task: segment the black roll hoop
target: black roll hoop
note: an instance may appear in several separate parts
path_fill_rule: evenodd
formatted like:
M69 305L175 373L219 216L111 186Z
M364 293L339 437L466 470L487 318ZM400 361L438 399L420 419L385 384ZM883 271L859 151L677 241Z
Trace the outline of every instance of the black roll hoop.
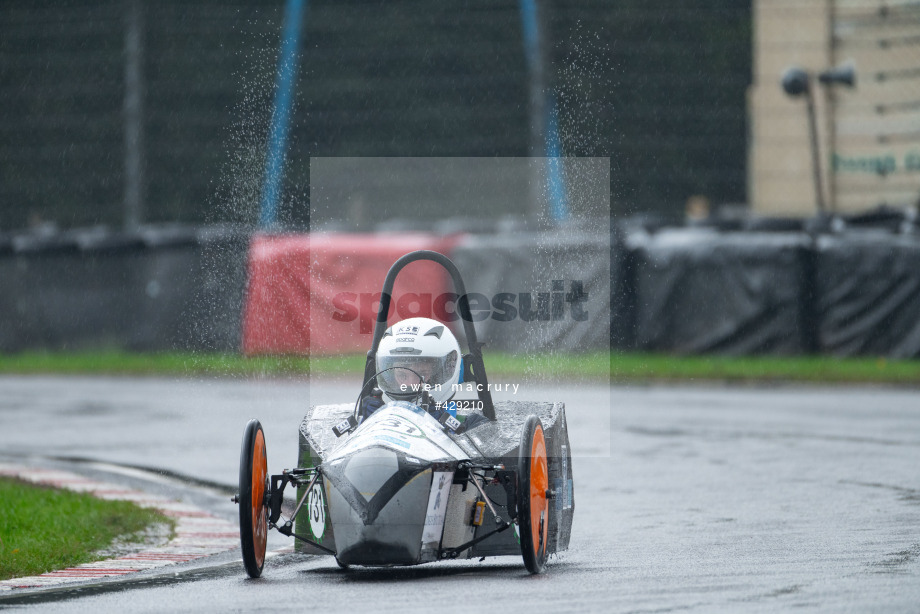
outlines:
M417 250L400 257L389 269L382 288L380 303L375 324L372 345L367 354L364 377L365 381L376 376L376 357L380 342L387 328L387 316L389 312L395 280L400 271L410 263L421 260L428 260L441 265L451 276L455 291L458 296L457 305L463 325L468 345L470 364L475 382L479 384L478 397L482 405L483 414L491 421L496 419L494 406L482 357L481 348L482 344L478 342L464 282L457 267L446 255L430 250Z

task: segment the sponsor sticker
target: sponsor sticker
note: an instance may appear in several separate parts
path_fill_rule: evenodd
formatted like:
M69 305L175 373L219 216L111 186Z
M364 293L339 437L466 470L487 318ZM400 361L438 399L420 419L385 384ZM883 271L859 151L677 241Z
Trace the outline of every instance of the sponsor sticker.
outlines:
M459 428L461 423L456 418L446 411L444 411L439 418L439 422L451 431L455 431Z
M349 431L352 425L350 420L348 419L342 421L332 428L337 437L340 437L344 434Z
M411 444L394 437L386 435L381 434L375 436L375 440L389 443L397 445L407 449L411 448Z
M435 549L439 548L446 513L449 491L453 478L453 472L434 472L422 536L422 545Z

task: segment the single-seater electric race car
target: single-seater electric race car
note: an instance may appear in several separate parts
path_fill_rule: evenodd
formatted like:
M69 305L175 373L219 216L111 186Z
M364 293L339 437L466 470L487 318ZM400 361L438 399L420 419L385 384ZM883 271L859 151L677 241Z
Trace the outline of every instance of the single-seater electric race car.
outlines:
M461 275L451 260L438 252L416 251L401 257L390 269L385 279L370 351L365 365L364 384L356 402L311 407L300 424L298 467L269 476L264 431L256 419L246 425L241 454L238 496L242 557L248 576L259 577L263 571L269 528L296 539L299 552L332 555L340 566L395 566L419 564L439 560L521 554L530 573L543 573L548 555L568 549L574 510L571 453L563 403L546 400L494 402ZM433 320L414 318L386 327L394 281L406 264L426 259L443 265L452 279L469 352L459 357L459 346L448 328ZM289 519L282 516L283 495L287 487L297 488L296 506ZM476 400L455 401L447 384L458 384L477 392Z

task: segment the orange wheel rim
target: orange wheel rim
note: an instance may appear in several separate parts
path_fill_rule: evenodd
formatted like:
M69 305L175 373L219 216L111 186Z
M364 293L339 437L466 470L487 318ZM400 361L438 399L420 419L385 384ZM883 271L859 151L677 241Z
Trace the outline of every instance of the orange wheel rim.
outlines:
M267 471L267 461L266 450L263 432L258 429L253 446L253 457L251 493L253 539L255 548L255 556L259 566L263 563L267 539L267 529L266 510L264 504L265 478Z
M542 427L538 427L534 432L531 449L530 474L530 490L531 534L535 553L541 553L546 544L548 525L548 503L546 495L548 487L548 470L545 439Z

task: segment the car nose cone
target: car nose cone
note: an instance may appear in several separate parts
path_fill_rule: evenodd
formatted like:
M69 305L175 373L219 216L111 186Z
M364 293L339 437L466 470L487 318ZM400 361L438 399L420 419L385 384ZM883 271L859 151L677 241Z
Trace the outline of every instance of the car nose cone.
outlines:
M323 474L331 485L328 490L330 515L334 532L338 560L344 564L373 565L403 565L419 563L428 501L432 483L432 469L424 464L410 461L401 453L380 447L373 447L356 452L323 467Z

